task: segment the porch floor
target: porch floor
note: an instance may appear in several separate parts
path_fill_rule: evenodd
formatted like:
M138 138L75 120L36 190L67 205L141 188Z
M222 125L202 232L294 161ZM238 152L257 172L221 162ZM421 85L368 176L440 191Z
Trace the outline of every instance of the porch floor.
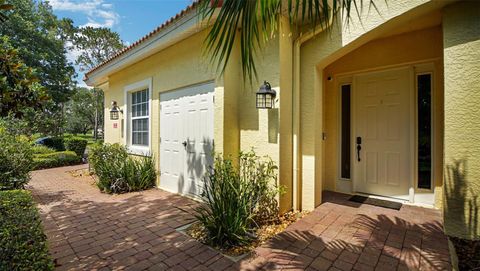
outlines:
M330 192L323 192L323 203L308 215L290 226L285 231L258 248L248 258L236 263L192 239L174 230L194 220L192 210L198 204L189 199L157 189L122 195L109 195L100 193L96 187L71 176L67 171L86 166L77 166L38 171L34 172L29 186L41 210L42 218L48 239L51 254L60 270L261 270L451 270L446 236L442 232L441 213L436 210L405 205L398 211L348 201L348 195Z
M249 264L258 264L269 269L326 270L451 270L450 258L447 239L443 232L441 214L439 210L403 205L400 211L348 201L350 195L323 191L323 203L303 219L293 224L284 232L257 250L258 257Z

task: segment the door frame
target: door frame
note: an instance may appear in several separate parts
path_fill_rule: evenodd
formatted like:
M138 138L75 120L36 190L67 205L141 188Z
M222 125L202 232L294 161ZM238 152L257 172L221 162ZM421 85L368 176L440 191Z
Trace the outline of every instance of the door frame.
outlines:
M437 142L441 139L441 135L437 133L438 126L438 118L442 116L437 112L437 106L444 106L438 103L438 97L441 86L439 86L437 80L441 73L438 66L438 62L441 58L431 58L422 60L390 65L380 66L373 68L364 69L348 72L333 74L335 89L338 98L336 102L337 108L337 128L335 132L339 140L341 137L341 101L339 92L342 85L351 84L352 96L355 89L353 76L409 67L411 68L410 87L413 91L410 99L411 107L411 114L413 129L410 130L412 154L415 156L410 160L414 167L411 167L411 174L414 177L410 179L409 200L411 202L425 204L429 206L435 206L435 187L438 182L438 161L443 154L437 150ZM431 189L424 189L418 188L417 167L418 147L417 136L418 114L416 106L417 102L417 75L427 73L432 75L431 93L432 111L431 115L432 135L432 166ZM352 177L355 174L353 165L355 154L355 137L352 131L351 138L351 178L347 179L341 178L341 145L337 139L337 154L335 189L336 191L350 193L356 193L355 183ZM352 97L350 112L351 110L351 131L355 130L354 123L354 102ZM425 196L430 199L425 200Z
M418 176L419 175L415 174L415 181L414 188L416 192L430 193L434 193L434 190L436 178L436 168L435 164L437 159L436 155L441 155L441 153L437 154L436 146L437 136L438 136L435 131L437 127L436 122L438 117L436 113L436 108L438 100L437 95L437 91L436 78L437 74L436 67L434 62L429 62L425 63L421 63L417 65L414 65L414 92L415 105L419 104L418 103L418 90L416 87L418 84L418 75L431 74L431 110L430 114L431 118L431 178L430 176L431 184L431 189L419 188L418 185ZM418 129L415 129L415 161L419 160L418 159ZM415 109L415 127L418 127L418 114L416 106ZM419 164L415 163L415 172L418 172L418 165Z
M435 163L438 153L435 148L435 140L437 136L435 133L436 115L435 107L437 106L436 96L437 88L435 78L437 75L438 77L435 62L439 59L433 58L423 60L399 64L395 65L381 66L369 69L359 70L351 72L339 73L334 75L335 83L335 89L337 92L337 97L341 97L339 91L342 85L350 84L353 97L351 99L350 109L351 113L351 170L351 178L347 179L341 178L341 162L340 164L341 145L337 139L337 151L336 184L336 190L346 191L350 190L351 193L356 193L356 181L354 180L355 172L354 162L355 152L355 137L354 133L356 126L354 114L356 109L356 96L354 93L356 88L354 77L360 75L364 75L373 74L385 71L389 71L408 68L409 70L409 91L410 135L410 178L408 196L404 200L414 203L417 192L429 193L434 194L436 167ZM417 169L416 160L418 156L417 143L417 119L416 100L417 102L416 76L421 73L428 73L432 74L432 121L432 179L431 177L432 187L430 190L417 188L417 176L416 171ZM341 137L341 99L337 98L337 128L336 135L339 140ZM345 189L344 181L351 181L350 189ZM430 203L434 206L434 200Z

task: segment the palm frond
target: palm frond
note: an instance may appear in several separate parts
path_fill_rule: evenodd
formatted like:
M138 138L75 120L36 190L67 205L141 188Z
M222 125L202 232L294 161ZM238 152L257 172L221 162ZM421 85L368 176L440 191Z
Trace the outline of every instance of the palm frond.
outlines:
M206 51L211 57L212 61L216 63L218 69L223 74L228 64L235 43L239 38L240 46L241 64L243 76L251 82L257 75L255 56L276 31L278 26L278 18L284 10L282 4L286 3L280 0L202 0L199 5L198 11L202 19L206 19L211 25L206 41ZM364 0L287 0L285 10L292 25L303 26L307 25L314 30L318 27L328 29L332 21L341 13L348 24L354 10L359 18ZM375 9L374 0L369 0Z
M213 0L211 1L201 1L199 7L199 11L203 19L211 21L214 16L217 7L222 3L221 7L215 20L213 20L211 28L206 39L206 43L207 53L211 54L213 61L217 63L217 67L222 73L224 72L236 40L239 39L240 45L240 51L243 75L251 79L256 75L256 69L254 61L254 57L256 50L260 47L262 42L266 41L270 35L276 28L276 21L280 4L280 0L265 0L261 1L251 0L237 1L239 0Z

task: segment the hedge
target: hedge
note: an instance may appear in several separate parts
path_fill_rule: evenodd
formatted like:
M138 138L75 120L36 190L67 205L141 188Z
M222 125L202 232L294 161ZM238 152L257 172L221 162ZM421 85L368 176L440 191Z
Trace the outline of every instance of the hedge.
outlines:
M29 192L24 190L11 190L9 191L0 191L0 270L53 270L54 266L48 252L47 240L42 228L40 217Z
M46 154L56 152L56 150L48 147L44 145L34 145L32 148L33 154Z
M65 151L61 152L57 152L44 154L39 154L35 155L33 159L34 169L38 170L39 169L43 169L57 167L72 165L79 164L82 162L82 158L72 151Z
M82 138L76 137L66 137L64 141L65 143L66 150L70 151L74 151L78 156L83 157L88 141Z
M0 126L0 190L4 190L21 189L27 184L30 179L30 174L33 155L31 147L27 139L9 134Z
M62 137L49 137L44 140L44 145L57 151L65 151L64 138Z

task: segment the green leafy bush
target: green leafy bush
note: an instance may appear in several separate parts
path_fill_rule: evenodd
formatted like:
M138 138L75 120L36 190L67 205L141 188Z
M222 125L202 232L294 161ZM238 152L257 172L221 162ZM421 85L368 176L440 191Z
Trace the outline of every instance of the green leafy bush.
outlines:
M42 154L37 154L33 159L34 169L39 170L37 169L42 169L58 167L65 166L80 164L82 160L75 152L71 151L64 151L62 152L57 152Z
M32 148L33 155L34 154L46 154L55 152L56 150L43 145L34 145Z
M46 138L44 142L44 145L57 151L65 151L66 149L65 150L64 138L62 137L48 137L50 138Z
M38 212L28 191L20 190L12 190L10 191L0 191L0 270L53 270L53 262L49 256L46 237L42 228Z
M33 156L33 154L28 139L8 134L1 126L0 129L0 190L22 189L24 186L30 179L30 174Z
M66 150L70 151L74 151L78 156L83 157L88 141L84 139L77 137L66 137L64 141Z
M219 155L215 157L214 164L204 180L204 187L201 195L204 202L196 211L196 217L206 230L207 238L211 245L227 248L248 243L254 238L254 230L261 224L278 217L278 205L277 198L281 191L276 184L276 174L277 168L269 157L258 157L253 150L239 155L239 166L235 167L232 161Z
M155 186L155 182L157 174L155 168L155 160L151 157L132 157L128 155L126 148L118 144L96 144L90 149L89 156L89 160L90 164L98 178L97 185L101 191L108 193L123 193L144 190Z
M277 172L278 168L269 156L261 157L257 156L253 150L240 153L240 178L247 182L250 182L253 187L253 198L255 199L254 216L254 220L257 225L262 225L273 222L278 219L279 211L278 197L285 192L283 187L277 185Z

